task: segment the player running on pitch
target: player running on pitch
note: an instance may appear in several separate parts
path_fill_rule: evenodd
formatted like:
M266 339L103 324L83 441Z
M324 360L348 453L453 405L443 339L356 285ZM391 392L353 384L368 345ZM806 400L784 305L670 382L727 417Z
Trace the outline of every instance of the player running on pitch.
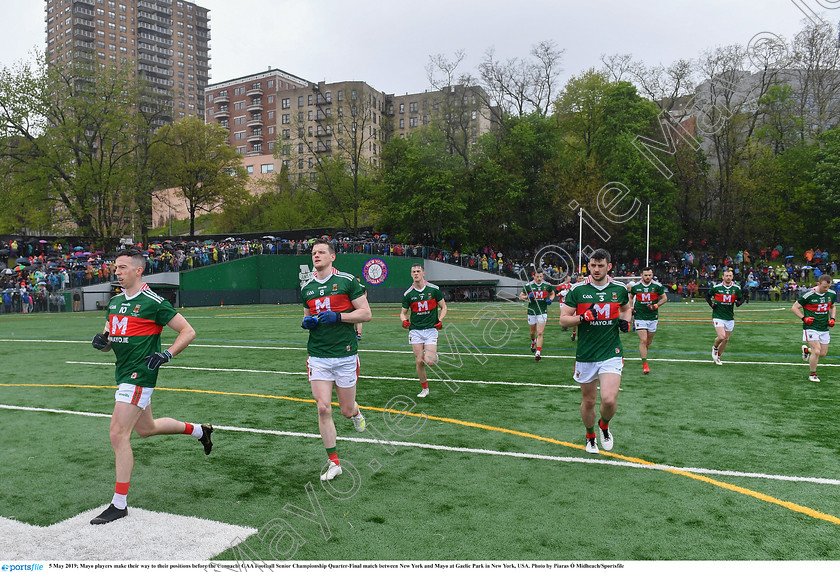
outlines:
M365 420L356 401L356 385L359 373L359 364L356 333L354 323L371 321L371 312L365 292L359 281L351 274L332 271L336 253L333 246L328 240L316 239L312 246L313 276L301 288L304 309L303 328L309 330L307 370L313 396L317 402L319 429L329 459L327 470L319 477L323 481L331 480L342 473L336 446L337 431L332 416L332 397L334 389L337 396L341 413L352 420L357 431L365 431Z
M518 299L529 302L527 313L531 342L531 350L535 355L535 360L540 361L544 335L544 331L547 320L547 308L553 301L555 297L554 286L544 281L544 272L542 268L538 268L535 272L533 280L525 285Z
M414 264L411 269L412 285L404 294L400 317L403 328L409 329L409 342L413 349L416 365L416 369L422 388L417 397L424 398L429 395L429 390L425 365L434 366L438 360L437 346L438 332L443 327L442 322L447 312L447 306L440 289L435 285L425 281L425 275L424 268L419 264Z
M734 327L734 307L743 305L744 299L739 285L733 281L733 272L730 268L723 271L723 279L721 283L713 286L706 294L706 301L713 310L713 322L717 335L712 350L712 357L715 365L724 365L720 358L727 345Z
M628 331L632 308L626 287L610 280L607 274L612 267L609 253L603 249L598 249L591 254L589 262L590 281L575 285L566 297L560 320L562 325L569 327L578 323L580 329L576 357L574 378L580 385L582 392L581 417L586 429L586 451L595 454L599 453L595 429L595 407L598 395L598 381L601 395L599 430L603 449L610 451L615 443L608 424L616 413L623 363L623 351L619 333Z
M104 352L113 349L116 359L115 377L118 388L115 395L115 404L110 423L110 438L115 454L116 484L112 502L106 510L91 520L91 524L104 524L127 516L127 496L134 465L134 459L130 438L133 431L144 438L155 435L186 434L198 439L203 446L205 454L211 454L213 426L187 423L170 418L153 418L151 400L156 384L160 366L168 362L186 348L195 337L195 331L183 316L177 313L170 303L152 291L141 280L145 265L145 257L138 250L128 250L118 255L115 262L115 272L123 291L108 302L105 332L96 334L92 341L93 347ZM166 325L178 334L167 350L161 351L161 333Z
M804 294L793 304L792 310L803 322L803 339L808 345L802 345L802 358L809 361L810 369L809 381L820 382L816 372L819 359L827 354L830 337L829 329L835 325L836 301L836 294L831 288L832 279L828 274L822 274L818 280L817 286Z
M640 340L639 351L643 367L643 374L649 374L650 372L647 360L648 351L658 326L658 309L668 301L665 290L661 283L653 280L653 270L649 267L642 269L640 283L628 284L627 287L631 297L634 301L634 324Z

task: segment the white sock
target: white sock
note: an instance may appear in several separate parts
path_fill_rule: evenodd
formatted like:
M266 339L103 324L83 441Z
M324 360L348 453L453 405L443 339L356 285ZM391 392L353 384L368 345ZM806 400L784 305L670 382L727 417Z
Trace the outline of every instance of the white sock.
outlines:
M119 494L115 492L112 500L112 504L118 509L125 509L127 505L127 495Z
M201 439L203 436L203 430L200 424L193 424L193 430L191 434L194 438Z

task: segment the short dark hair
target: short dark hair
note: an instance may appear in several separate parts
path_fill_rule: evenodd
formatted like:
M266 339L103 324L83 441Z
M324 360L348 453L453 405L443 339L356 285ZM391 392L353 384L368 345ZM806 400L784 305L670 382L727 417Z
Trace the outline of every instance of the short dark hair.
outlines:
M606 249L600 248L593 252L590 256L590 260L605 260L608 264L612 261L609 253Z
M135 266L145 269L146 259L142 252L136 249L128 249L118 252L117 258L123 257L127 257L131 258Z
M828 275L824 273L825 274L821 274L818 278L818 282L825 282L830 283L832 282L832 278Z
M652 272L654 270L649 266L647 266L643 268L642 267L641 272L650 271Z
M321 238L314 240L312 247L313 250L316 245L322 244L327 246L330 254L335 254L335 249L332 243L328 240Z

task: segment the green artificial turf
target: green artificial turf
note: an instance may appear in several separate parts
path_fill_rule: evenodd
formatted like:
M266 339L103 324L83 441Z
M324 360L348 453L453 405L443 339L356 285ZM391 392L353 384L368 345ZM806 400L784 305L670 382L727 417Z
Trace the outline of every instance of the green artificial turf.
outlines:
M701 302L666 304L649 356L651 375L642 376L635 333L623 334L626 363L613 429L616 445L611 454L589 455L583 451L584 433L579 413L580 393L571 377L575 344L559 327L553 307L540 363L532 358L523 307L504 302L494 305L451 303L438 374L453 379L452 390L431 374L431 396L419 400L413 357L395 305L373 306L374 320L364 326L358 399L370 428L362 435L334 408L338 436L366 441L338 441L346 473L323 488L317 476L327 461L305 372L307 333L300 328L301 310L297 305L182 309L199 335L192 345L162 370L153 400L155 415L215 425L213 455L205 456L197 442L182 436L133 437L135 464L129 501L132 506L222 521L264 530L218 556L220 560L293 558L308 560L566 560L840 560L840 467L835 422L839 399L840 361L832 345L817 384L807 381L808 368L799 357L801 326L785 303L751 303L736 310L736 327L720 367L710 361L714 333L708 307ZM113 354L94 351L88 341L103 325L102 314L0 315L0 405L52 409L60 412L0 409L0 515L43 527L107 502L113 489L113 455L108 438L108 416L113 407ZM381 411L396 401L413 405L413 417ZM662 466L734 472L726 475L664 471ZM832 479L825 483L765 478L760 475ZM457 358L446 343L461 338ZM96 413L106 417L79 416L68 412Z

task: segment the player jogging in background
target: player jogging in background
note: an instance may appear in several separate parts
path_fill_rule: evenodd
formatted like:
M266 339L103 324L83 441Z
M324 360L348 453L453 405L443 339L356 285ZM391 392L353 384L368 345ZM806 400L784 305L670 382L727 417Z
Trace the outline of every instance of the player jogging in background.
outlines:
M723 279L721 283L713 286L706 294L706 301L713 310L713 322L717 335L712 350L712 359L716 365L724 365L720 358L727 345L734 327L734 307L742 304L744 300L740 286L733 281L733 272L730 268L723 271Z
M810 369L809 381L820 382L816 372L819 359L827 354L830 337L829 329L835 325L836 301L836 293L831 288L832 279L828 274L822 274L819 278L816 287L802 295L793 305L792 310L803 322L803 340L807 345L801 345L803 359L809 361Z
M628 284L627 287L631 297L634 301L633 311L634 315L634 325L640 339L639 352L642 362L643 375L651 373L647 361L648 352L658 325L658 309L668 301L665 290L661 283L653 280L653 271L649 266L642 269L641 282Z
M582 397L580 412L586 431L585 451L595 454L599 452L595 428L596 416L595 407L598 395L598 383L600 383L600 418L598 426L602 447L608 452L614 447L614 441L609 425L616 412L623 365L623 351L619 333L628 331L632 308L626 286L610 281L607 273L612 269L609 253L603 249L597 249L591 255L588 263L591 281L576 284L567 295L560 319L562 325L570 327L578 323L579 331L574 377L581 387Z
M564 281L556 287L556 292L560 299L559 306L562 313L562 308L565 302L565 298L569 291L573 286L571 273L564 276ZM572 342L575 338L575 328L572 328ZM568 331L569 327L562 327L560 331Z
M332 397L334 389L337 396L341 413L352 420L357 431L365 431L365 420L356 401L356 385L359 373L359 364L355 323L371 321L371 312L364 289L354 275L333 271L336 250L328 240L316 239L312 246L313 276L301 288L304 309L303 328L309 330L307 370L313 396L317 404L320 434L328 455L327 470L319 477L323 481L331 480L342 473L336 445L337 432L332 415Z
M443 327L442 322L447 312L447 307L442 294L437 286L425 281L424 268L419 264L414 264L411 268L412 285L404 294L400 318L403 328L409 329L409 342L413 349L418 377L421 383L421 392L416 396L423 399L429 395L429 390L425 365L434 366L438 361L437 345L438 339L438 331Z
M139 251L130 250L118 255L115 262L115 274L123 291L111 299L107 305L105 331L95 335L92 341L93 348L106 352L113 349L116 359L115 379L118 386L115 396L115 404L110 424L110 438L115 454L116 484L112 502L106 510L92 520L90 524L104 524L127 516L127 497L134 461L130 438L134 431L143 438L155 435L186 434L196 438L203 445L205 454L210 454L212 448L211 435L213 429L211 425L190 424L170 418L153 418L151 399L156 384L160 366L168 362L188 346L195 337L195 331L183 316L177 313L170 303L155 293L141 281L146 259ZM161 351L161 333L165 325L177 332L176 340L165 350Z
M531 350L535 355L535 360L540 362L545 327L547 320L547 308L553 301L555 297L554 286L544 281L544 272L541 267L535 271L533 280L525 285L519 297L523 301L528 301L527 315L531 341Z

